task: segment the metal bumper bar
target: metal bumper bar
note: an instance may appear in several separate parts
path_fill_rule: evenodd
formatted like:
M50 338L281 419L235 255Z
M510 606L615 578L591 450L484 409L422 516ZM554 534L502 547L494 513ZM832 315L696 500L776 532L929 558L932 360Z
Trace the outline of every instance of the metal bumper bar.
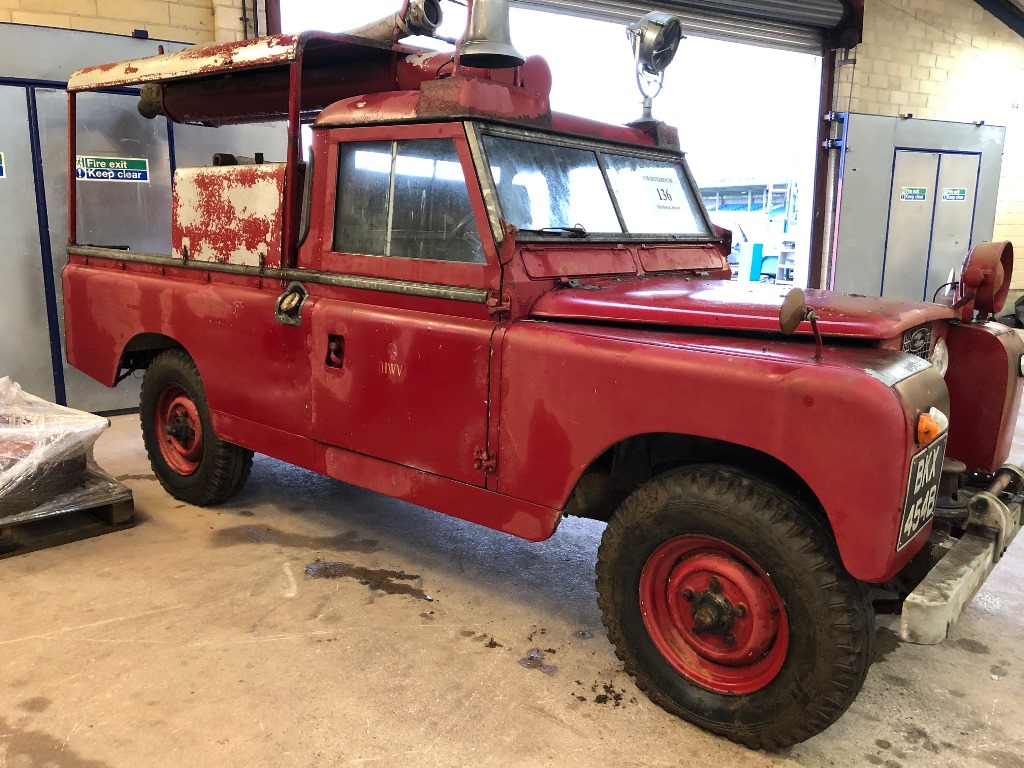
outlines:
M946 639L950 627L961 615L1021 528L1022 513L1020 500L1007 501L1004 492L1010 487L1024 488L1024 470L1014 465L1004 465L995 475L990 487L972 496L968 509L970 513L967 530L905 600L902 611L900 633L904 641L920 644L937 644Z

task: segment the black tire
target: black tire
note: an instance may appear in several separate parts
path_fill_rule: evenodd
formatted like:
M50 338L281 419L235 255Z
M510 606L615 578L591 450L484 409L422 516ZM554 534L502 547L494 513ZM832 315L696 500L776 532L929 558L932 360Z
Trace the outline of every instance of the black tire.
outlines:
M193 359L183 349L170 349L159 354L147 368L141 389L140 416L144 442L153 470L164 489L173 497L197 506L206 506L221 503L235 495L245 484L252 467L253 452L218 438L213 429L206 397L199 373ZM166 412L162 402L171 393L176 394L181 402L194 404L192 421L202 429L192 431L193 440L187 444L195 453L194 460L175 455L175 446L181 443L171 441L166 429L160 430L161 418L157 411Z
M613 516L601 540L597 568L599 602L607 632L625 669L654 703L685 720L751 748L780 749L817 735L837 720L857 696L870 664L874 615L864 587L843 570L833 541L821 521L801 503L762 480L732 468L708 465L680 468L655 477L628 497ZM724 643L723 648L742 643L716 622L713 630L688 628L686 622L696 623L696 606L717 591L679 589L686 581L668 581L662 563L673 563L671 574L708 581L705 570L685 570L698 558L707 558L700 542L733 552L771 585L763 593L782 603L767 612L789 620L776 622L769 648L756 658L768 680L747 681L757 690L735 693L716 683L699 685L693 678L705 674L705 658L690 646L670 646L669 653L691 673L687 678L657 647L641 610L641 590L647 596L643 611L662 640L666 635L661 626L677 627L679 642ZM676 599L681 619L652 611L651 585L665 594L666 605ZM727 606L723 613L703 614L702 619L732 616L737 630L747 631L738 618L748 611L730 613ZM659 625L654 615L668 616ZM770 600L756 605L777 605Z

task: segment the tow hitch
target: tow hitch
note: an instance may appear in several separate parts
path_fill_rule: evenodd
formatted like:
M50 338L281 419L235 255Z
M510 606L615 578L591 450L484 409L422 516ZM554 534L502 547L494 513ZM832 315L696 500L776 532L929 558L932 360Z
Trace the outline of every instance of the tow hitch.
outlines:
M919 644L937 644L946 639L950 627L961 614L999 561L1020 529L1024 486L1024 470L1017 466L1006 464L993 475L988 486L975 491L962 505L966 516L963 533L904 601L901 619L900 633L903 640Z

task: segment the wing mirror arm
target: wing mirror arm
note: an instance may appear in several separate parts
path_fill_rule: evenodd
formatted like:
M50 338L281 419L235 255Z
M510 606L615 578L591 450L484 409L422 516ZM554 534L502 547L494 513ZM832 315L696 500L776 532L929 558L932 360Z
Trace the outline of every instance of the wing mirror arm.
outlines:
M809 321L815 338L816 350L813 360L823 360L823 342L817 322L817 317L813 309L807 306L804 291L799 288L793 288L786 296L780 310L779 322L782 333L788 335L794 333L802 322Z

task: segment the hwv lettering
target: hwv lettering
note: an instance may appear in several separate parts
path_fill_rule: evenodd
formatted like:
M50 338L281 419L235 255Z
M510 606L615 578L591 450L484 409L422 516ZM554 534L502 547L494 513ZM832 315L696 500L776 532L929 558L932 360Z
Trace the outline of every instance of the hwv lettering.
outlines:
M400 364L382 361L380 364L380 372L392 376L402 376L404 370L404 366Z

